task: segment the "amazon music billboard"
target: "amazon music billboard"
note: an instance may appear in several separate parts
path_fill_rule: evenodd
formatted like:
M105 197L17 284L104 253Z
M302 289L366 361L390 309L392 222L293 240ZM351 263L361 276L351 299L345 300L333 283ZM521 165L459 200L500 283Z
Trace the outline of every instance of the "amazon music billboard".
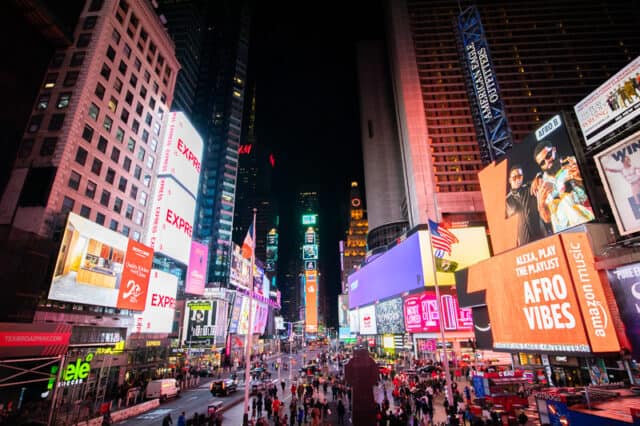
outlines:
M48 298L53 300L143 311L145 306L153 256L153 249L128 238L117 232L110 230L73 213L69 213L55 267Z

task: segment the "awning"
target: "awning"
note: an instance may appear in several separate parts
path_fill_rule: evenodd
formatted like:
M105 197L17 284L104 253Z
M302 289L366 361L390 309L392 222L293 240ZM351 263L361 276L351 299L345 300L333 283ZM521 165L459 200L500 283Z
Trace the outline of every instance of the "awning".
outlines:
M523 384L528 383L528 379L523 377L517 378L510 377L508 378L495 378L489 379L493 384L498 385L519 384Z

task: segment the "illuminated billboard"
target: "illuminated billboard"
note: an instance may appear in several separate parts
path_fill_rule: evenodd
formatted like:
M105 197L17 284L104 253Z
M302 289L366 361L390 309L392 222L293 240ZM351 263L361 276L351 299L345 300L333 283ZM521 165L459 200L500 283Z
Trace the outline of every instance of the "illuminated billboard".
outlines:
M526 137L521 143L514 146L506 155L503 161L489 165L479 173L479 180L493 247L496 254L540 239L593 220L594 214L572 146L570 137L562 115L556 115Z
M153 254L152 249L73 213L69 213L56 263L48 298L53 300L143 311L146 301Z
M637 88L639 84L638 77L640 70L640 58L639 56L576 105L574 109L587 146L605 140L610 137L619 129L638 117L640 113L640 93Z
M348 294L339 294L338 298L339 327L349 327L349 309Z
M348 277L349 293L349 305L351 309L418 289L434 286L434 279L432 253L429 241L428 230L419 230L353 273ZM460 242L452 245L451 254L446 256L445 261L457 263L458 269L465 268L475 263L490 257L485 227L451 228L450 230ZM436 275L439 285L451 286L455 284L455 277L453 273L437 270Z
M627 340L624 345L630 350L635 360L640 360L640 311L638 308L640 305L640 263L626 265L607 271L610 286L613 291L624 327Z
M403 317L403 303L402 298L398 297L376 304L375 307L375 314L377 334L401 334L405 332Z
M349 310L349 326L352 333L358 333L359 331L359 318L358 309L352 309L354 310Z
M374 305L370 305L368 306L359 308L358 312L359 316L359 333L362 335L373 335L377 334L376 321L376 310Z
M268 306L264 303L254 300L251 304L252 310L253 334L263 334L265 329L268 315ZM242 299L237 328L234 332L240 335L246 335L249 328L249 306L251 301L248 296L238 296Z
M159 176L170 175L183 185L193 198L197 197L203 150L203 140L183 112L168 112L164 121L159 167L158 172Z
M171 333L173 329L173 324L175 309L176 294L178 286L178 279L175 275L159 270L153 269L150 276L146 306L142 314L134 316L135 332L142 333Z
M305 331L308 333L317 333L318 329L318 290L317 275L315 271L305 271L305 278Z
M183 325L185 343L190 344L199 344L208 345L214 343L216 339L220 340L224 339L227 327L227 318L228 302L218 299L196 299L194 300L188 300L185 304L184 324Z
M302 255L303 260L317 260L318 258L318 246L314 244L306 244L304 245L303 246L303 257Z
M418 333L427 332L431 333L440 332L440 322L436 295L434 291L426 291L416 294L410 295L404 298L404 318L406 331L410 333ZM457 295L449 289L440 288L440 307L444 320L444 329L447 331L468 331L473 329L473 323L471 309L461 308L458 306Z
M231 255L230 276L229 280L231 285L245 289L249 289L250 276L251 264L251 260L246 258L242 254L242 250L240 246L232 243L233 247Z
M317 214L304 214L306 215L302 215L302 224L305 225L316 225L317 219Z
M207 277L208 245L192 241L185 285L185 293L202 296L204 293Z
M156 252L161 253L188 266L196 204L195 199L171 178L158 178L156 184L152 207L150 211L150 218L145 240Z
M595 263L587 235L581 231L552 236L504 253L468 268L466 287L468 292L486 291L486 304L490 319L494 349L513 350L553 352L618 352L620 348L601 281L595 267ZM463 274L456 273L459 279L463 279Z
M626 235L640 231L640 131L594 156L605 191L619 231L621 235Z

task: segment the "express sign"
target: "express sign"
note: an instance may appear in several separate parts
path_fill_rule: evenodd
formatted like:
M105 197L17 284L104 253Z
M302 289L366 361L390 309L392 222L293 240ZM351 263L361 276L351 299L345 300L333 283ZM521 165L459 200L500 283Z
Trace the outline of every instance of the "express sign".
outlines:
M178 277L163 271L153 269L151 273L148 296L146 300L146 306L142 314L134 317L135 327L135 331L139 333L168 333L172 331L175 312L175 305L178 282Z

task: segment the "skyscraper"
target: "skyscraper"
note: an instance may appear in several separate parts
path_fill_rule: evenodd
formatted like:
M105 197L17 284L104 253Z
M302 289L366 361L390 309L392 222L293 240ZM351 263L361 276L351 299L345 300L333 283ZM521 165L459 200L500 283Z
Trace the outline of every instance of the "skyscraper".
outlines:
M388 1L389 41L395 100L397 106L409 221L411 226L426 222L427 216L436 218L435 201L441 214L475 219L483 209L476 172L483 168L458 46L453 42L457 37L454 21L460 13L458 2L453 0ZM485 1L478 5L514 141L518 143L536 124L561 110L572 110L573 105L638 54L640 43L637 16L631 1L611 3L565 1L521 1L517 2Z
M358 182L351 182L349 216L349 227L347 231L347 237L344 245L343 260L342 292L347 294L347 277L358 268L365 258L367 247L367 243L366 239L368 224L366 217L362 197L361 199Z

